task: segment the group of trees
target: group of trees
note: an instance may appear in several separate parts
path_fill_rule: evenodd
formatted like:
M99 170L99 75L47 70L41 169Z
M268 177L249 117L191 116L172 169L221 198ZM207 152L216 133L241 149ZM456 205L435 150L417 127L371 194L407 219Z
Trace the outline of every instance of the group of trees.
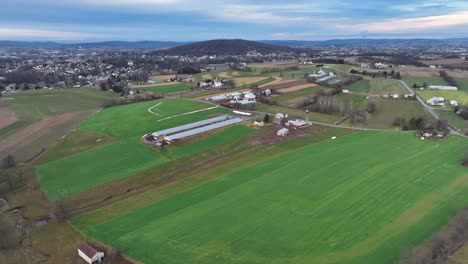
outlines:
M459 116L465 120L468 120L468 107L466 106L456 106L454 109L455 113L459 115Z
M445 134L449 132L449 126L447 120L438 120L435 124L426 120L422 117L413 117L407 121L406 119L400 117L396 117L393 122L393 125L396 126L401 127L401 129L406 131L409 130L416 130L420 133L431 132L439 132Z
M446 71L440 71L439 73L441 78L442 77L450 86L454 86L458 87L458 83L457 83L456 79L451 76L450 77Z
M131 99L129 95L127 98L122 97L109 100L105 101L102 106L105 108L132 103L147 101L154 100L161 98L163 98L163 94L148 92L143 92L145 93L136 94L131 96Z
M342 93L342 89L336 88L337 89L327 90L321 90L309 96L305 99L297 106L300 108L306 108L316 103L317 102L319 97L323 97L332 96L337 94ZM318 110L316 109L318 108L312 109L312 108L308 110L314 111ZM328 100L322 99L320 100L323 102L327 101Z
M118 75L118 76L111 75L105 82L101 82L100 85L99 84L101 90L105 91L109 90L113 90L114 92L119 93L123 92L127 87L128 89L128 84L127 79L124 78Z
M431 239L421 246L412 250L402 257L402 259L398 262L401 264L445 264L449 258L451 256L464 245L468 238L468 208L465 208L441 231L433 235Z
M386 71L369 71L365 70L361 71L355 69L351 69L350 72L352 74L357 74L369 76L372 76L373 78L378 77L390 77L396 79L401 79L401 75L399 71L391 70L390 72Z
M198 69L193 67L188 66L184 66L186 67L183 67L177 70L177 74L191 74L189 75L201 73L201 70Z

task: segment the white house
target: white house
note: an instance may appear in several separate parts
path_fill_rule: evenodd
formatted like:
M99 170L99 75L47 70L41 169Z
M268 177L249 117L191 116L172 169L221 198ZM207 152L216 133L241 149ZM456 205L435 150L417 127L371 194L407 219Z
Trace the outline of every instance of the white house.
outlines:
M434 90L440 90L457 91L458 89L458 87L452 86L443 86L431 85L427 87L427 89Z
M427 101L428 104L434 106L445 106L445 99L442 97L433 97L428 100Z
M223 83L220 81L215 81L213 84L213 85L215 88L219 88L223 86Z
M281 119L285 117L285 115L281 113L277 113L275 116L276 119Z
M255 94L254 94L250 92L249 92L245 94L244 95L244 100L250 101L254 101L256 98Z
M448 103L452 106L458 106L458 102L454 100L452 100Z
M100 250L93 245L87 242L85 242L80 245L78 252L79 256L85 260L86 262L90 264L97 263L101 262L103 260L105 253Z
M279 130L277 132L278 137L279 136L287 136L289 133L289 129L285 128L283 128Z

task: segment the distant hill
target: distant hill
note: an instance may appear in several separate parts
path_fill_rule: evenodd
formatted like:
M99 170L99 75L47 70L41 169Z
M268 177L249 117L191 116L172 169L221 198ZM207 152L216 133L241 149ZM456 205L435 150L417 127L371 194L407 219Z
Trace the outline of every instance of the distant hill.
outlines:
M280 52L294 52L296 49L286 46L276 45L258 42L239 39L218 39L216 40L212 40L192 43L190 44L182 45L171 48L163 52L164 53L170 55L190 55L194 56L211 55L243 55L250 51L256 51L262 54Z
M371 45L394 44L404 44L406 43L414 45L446 44L468 43L468 38L453 38L449 39L335 39L319 41L285 40L262 40L258 42L267 44L288 46L293 47L321 46L338 46L361 45Z
M0 41L0 48L38 48L47 49L70 48L76 48L80 47L85 48L100 48L119 49L123 48L134 49L142 48L149 49L162 49L169 48L189 43L189 42L158 41L140 41L136 42L114 41L103 42L85 43L72 43L74 44L51 42L33 42L11 41Z

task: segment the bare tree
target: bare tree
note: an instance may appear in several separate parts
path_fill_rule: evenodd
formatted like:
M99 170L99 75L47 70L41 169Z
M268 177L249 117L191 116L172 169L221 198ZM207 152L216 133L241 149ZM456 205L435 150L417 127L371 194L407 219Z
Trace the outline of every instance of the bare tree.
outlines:
M3 158L2 162L2 166L4 169L8 169L13 168L16 166L16 162L14 157L10 154L7 155L7 156Z

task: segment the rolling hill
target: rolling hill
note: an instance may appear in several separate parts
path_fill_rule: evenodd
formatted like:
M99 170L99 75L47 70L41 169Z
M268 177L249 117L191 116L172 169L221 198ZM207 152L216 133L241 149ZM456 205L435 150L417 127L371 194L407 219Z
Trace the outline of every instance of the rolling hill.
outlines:
M265 54L267 53L286 52L294 52L296 49L287 46L275 45L258 42L239 39L219 39L215 40L211 40L193 43L179 46L168 49L163 53L170 55L191 55L195 56L210 55L243 55L250 51L254 51Z

